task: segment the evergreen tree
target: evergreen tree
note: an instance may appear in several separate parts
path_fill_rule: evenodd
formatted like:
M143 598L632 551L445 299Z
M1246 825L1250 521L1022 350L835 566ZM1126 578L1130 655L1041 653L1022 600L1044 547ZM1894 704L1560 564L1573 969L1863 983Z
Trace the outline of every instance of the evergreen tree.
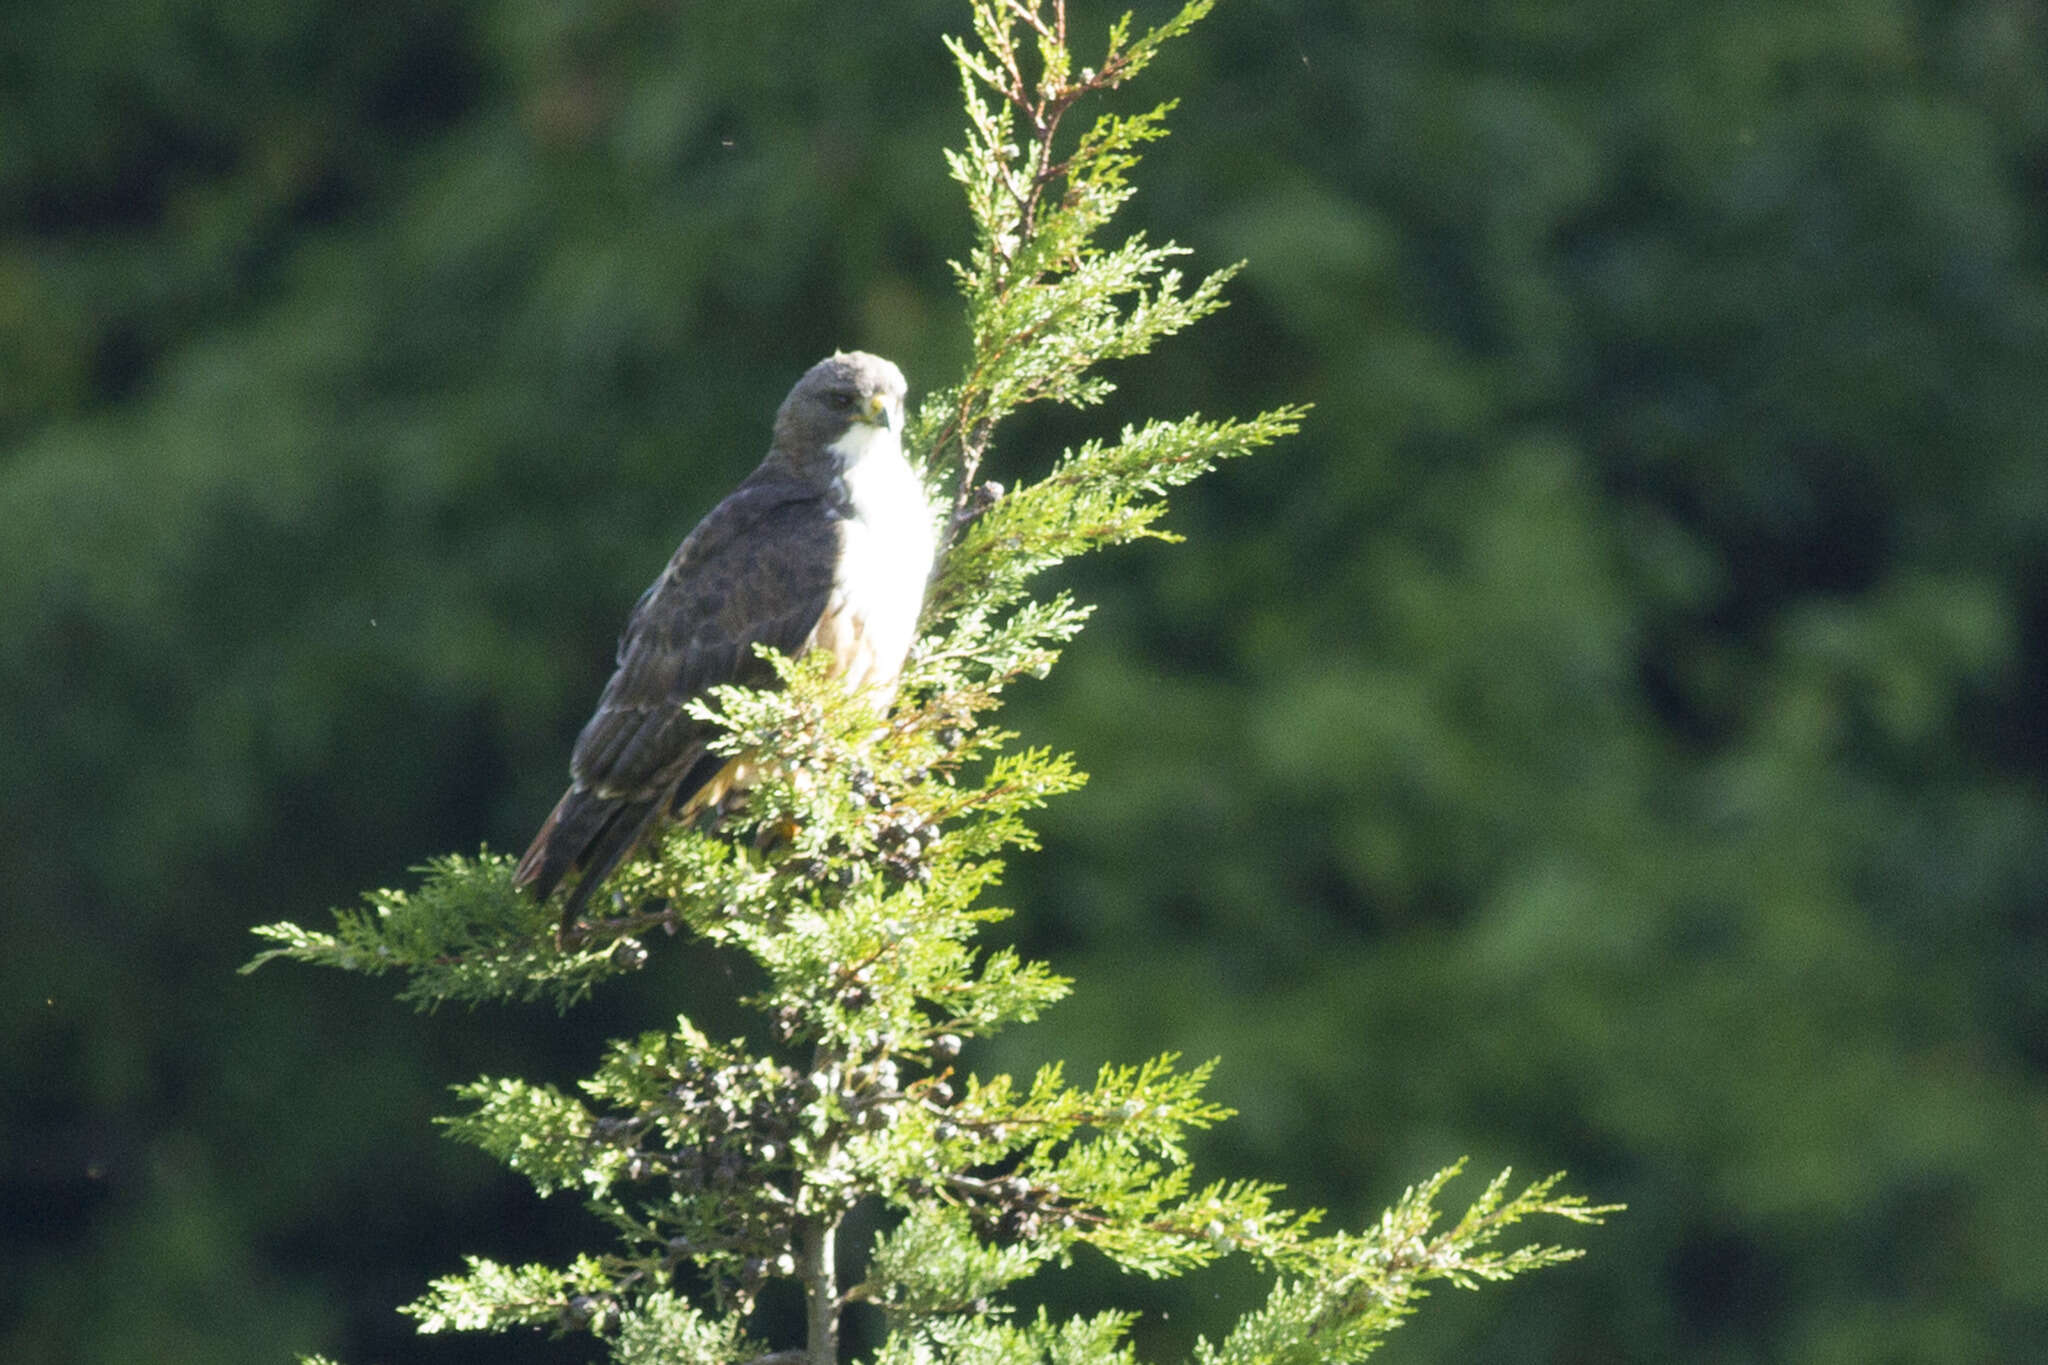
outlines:
M440 858L416 891L380 890L326 932L269 924L272 958L408 976L401 997L417 1003L548 1000L562 1007L649 960L648 937L685 931L740 954L756 968L760 1039L716 1042L683 1016L670 1029L616 1042L579 1094L511 1078L474 1082L449 1130L519 1170L543 1194L575 1190L617 1237L612 1249L553 1266L472 1261L407 1308L425 1331L542 1327L595 1334L618 1362L836 1361L843 1312L862 1303L881 1312L880 1362L1128 1360L1129 1313L1059 1319L1017 1311L1012 1288L1086 1246L1142 1276L1176 1275L1242 1253L1274 1280L1266 1303L1196 1354L1205 1362L1354 1360L1371 1350L1433 1284L1503 1279L1577 1254L1548 1245L1499 1246L1510 1226L1537 1212L1589 1223L1607 1211L1555 1192L1555 1176L1512 1193L1504 1172L1448 1227L1436 1205L1456 1166L1429 1176L1363 1231L1318 1235L1314 1211L1288 1211L1262 1182L1195 1182L1186 1137L1228 1116L1202 1094L1210 1063L1184 1069L1169 1055L1072 1083L1055 1064L1026 1082L964 1071L966 1041L1035 1017L1070 989L1044 965L975 941L1004 911L985 904L1009 850L1033 847L1025 813L1083 781L1069 757L1027 746L991 721L1010 683L1046 673L1088 614L1065 594L1032 595L1042 570L1096 548L1157 536L1168 490L1293 431L1301 411L1153 421L1065 452L1043 476L1007 492L979 476L1001 423L1032 403L1093 407L1112 391L1100 363L1140 354L1219 307L1228 268L1190 283L1172 265L1181 247L1098 239L1133 189L1126 177L1172 107L1097 116L1077 138L1061 134L1073 108L1137 75L1210 7L1201 0L1138 36L1119 20L1097 65L1076 66L1061 1L976 0L972 39L952 41L970 120L965 148L948 156L975 223L975 245L957 271L973 344L965 377L925 399L908 434L946 519L945 550L900 694L886 718L840 690L816 660L773 657L778 689L720 688L699 713L722 728L721 752L751 757L762 777L718 820L675 829L616 878L579 942L556 943L553 910L514 891L504 856ZM778 1279L801 1286L807 1330L801 1351L755 1339L760 1293ZM857 1204L881 1211L860 1271L842 1270L842 1225Z

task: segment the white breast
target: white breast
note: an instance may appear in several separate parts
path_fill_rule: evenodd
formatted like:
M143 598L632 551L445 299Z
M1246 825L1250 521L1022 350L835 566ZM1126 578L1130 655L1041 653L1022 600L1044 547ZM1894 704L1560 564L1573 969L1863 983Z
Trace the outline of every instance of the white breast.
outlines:
M840 553L831 599L815 639L838 659L838 669L851 687L876 687L892 692L913 638L933 560L935 544L931 510L918 479L904 457L896 432L858 424L830 452L839 459L846 517L840 524Z

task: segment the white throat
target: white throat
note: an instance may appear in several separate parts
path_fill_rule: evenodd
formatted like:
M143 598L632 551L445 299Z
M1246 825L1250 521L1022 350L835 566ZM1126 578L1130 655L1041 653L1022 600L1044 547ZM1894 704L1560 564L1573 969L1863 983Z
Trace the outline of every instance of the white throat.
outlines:
M825 449L833 459L835 468L843 478L850 475L858 468L872 462L904 462L900 438L897 429L860 422L852 425L841 437Z
M835 461L837 480L849 516L875 534L900 542L902 555L921 557L927 571L934 547L930 511L922 486L904 455L898 430L859 422L826 449Z

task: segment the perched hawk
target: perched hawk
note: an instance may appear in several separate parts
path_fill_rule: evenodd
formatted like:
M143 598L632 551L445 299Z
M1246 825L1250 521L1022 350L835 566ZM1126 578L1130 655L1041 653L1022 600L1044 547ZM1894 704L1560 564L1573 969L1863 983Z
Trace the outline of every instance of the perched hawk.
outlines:
M636 605L618 642L616 669L572 750L572 785L547 818L516 869L515 883L544 899L573 874L560 931L567 940L588 897L664 818L686 814L720 797L731 780L730 761L706 751L715 730L685 713L685 704L718 683L762 684L773 676L753 650L761 643L793 656L815 647L827 651L846 685L892 695L915 629L934 555L932 510L900 446L906 383L897 365L866 353L838 353L809 369L777 410L770 450L760 465L698 524Z

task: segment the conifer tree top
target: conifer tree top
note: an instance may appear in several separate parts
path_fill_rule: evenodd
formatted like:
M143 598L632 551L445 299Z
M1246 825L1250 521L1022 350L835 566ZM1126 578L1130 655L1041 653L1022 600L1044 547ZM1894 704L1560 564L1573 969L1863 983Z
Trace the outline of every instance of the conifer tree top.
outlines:
M746 758L755 775L742 798L714 819L670 829L614 876L576 943L556 943L550 910L513 890L511 861L493 854L439 859L416 890L378 892L327 932L267 925L272 957L405 975L412 1002L547 999L565 1007L612 975L639 969L663 934L687 931L744 960L762 1037L715 1041L687 1017L615 1044L576 1092L504 1077L475 1081L449 1131L521 1171L541 1194L574 1191L615 1237L610 1247L554 1265L507 1266L478 1256L407 1309L427 1331L535 1326L596 1337L618 1362L838 1361L843 1320L855 1304L880 1311L879 1362L1130 1360L1129 1313L1059 1319L1020 1310L1014 1291L1037 1270L1087 1253L1140 1276L1170 1276L1243 1255L1272 1280L1266 1302L1196 1353L1202 1362L1343 1361L1362 1358L1437 1280L1471 1286L1571 1257L1555 1246L1497 1247L1507 1228L1536 1213L1594 1222L1601 1213L1542 1179L1514 1194L1502 1174L1447 1228L1435 1203L1455 1167L1420 1183L1366 1229L1320 1235L1317 1212L1285 1209L1270 1183L1193 1178L1190 1136L1229 1117L1202 1093L1211 1068L1164 1056L1074 1082L1055 1063L1026 1081L972 1072L972 1041L1037 1016L1070 989L1049 967L981 942L1008 851L1033 848L1028 812L1082 782L1074 762L991 723L1009 687L1049 670L1088 614L1065 594L1033 595L1043 569L1098 548L1156 536L1172 489L1295 430L1299 408L1239 419L1187 416L1134 423L1062 453L1012 490L979 476L1007 418L1033 402L1094 408L1113 392L1101 364L1137 354L1218 309L1230 268L1186 281L1175 244L1100 240L1171 105L1068 128L1077 106L1142 74L1160 49L1209 10L1200 0L1142 34L1119 20L1092 65L1075 58L1063 3L976 0L970 37L952 40L969 125L964 147L947 155L975 226L973 249L955 267L972 343L962 375L918 404L904 443L938 515L939 563L887 717L833 679L829 659L760 642L763 688L728 681L680 704L714 759ZM783 1279L802 1289L800 1331L757 1314L764 1288ZM842 1247L846 1218L858 1205L880 1229L865 1247Z

